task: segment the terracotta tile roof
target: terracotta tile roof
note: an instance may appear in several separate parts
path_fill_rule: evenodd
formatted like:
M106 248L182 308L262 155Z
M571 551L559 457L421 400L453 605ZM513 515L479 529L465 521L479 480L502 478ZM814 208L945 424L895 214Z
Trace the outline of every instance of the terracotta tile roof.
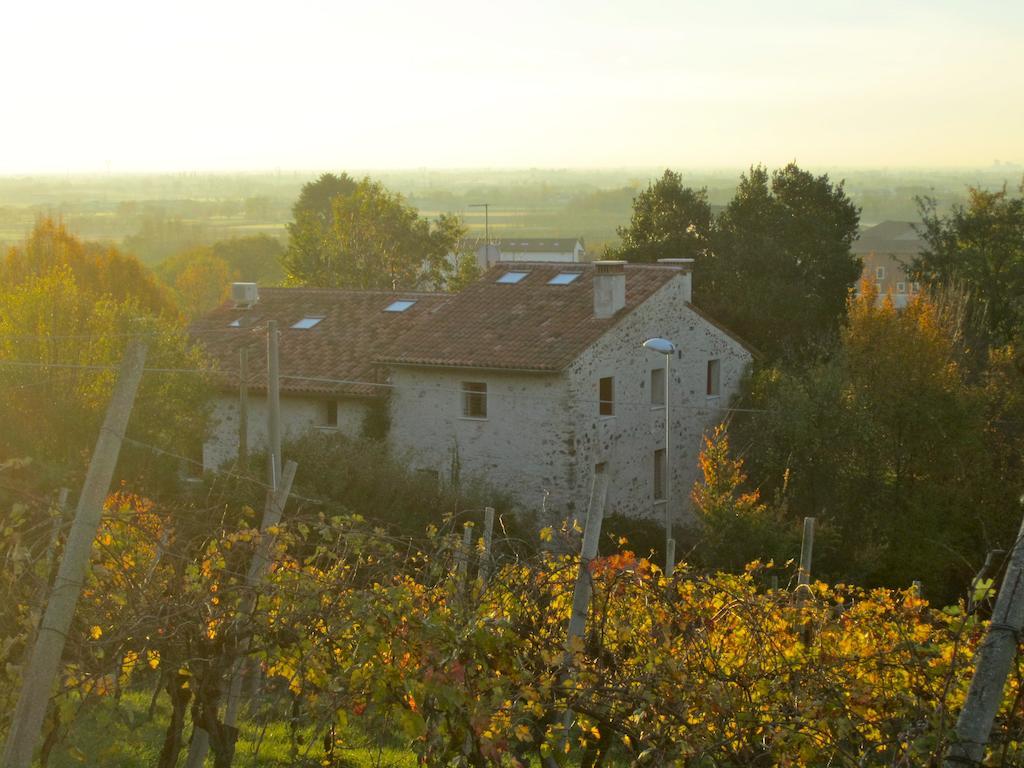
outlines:
M419 324L402 335L388 351L377 356L381 362L408 365L473 367L538 371L557 371L562 369L614 325L679 273L677 268L657 265L626 265L626 306L611 318L597 319L593 310L593 265L517 262L498 264L486 272L483 277L454 296L433 315L429 323ZM547 285L550 279L561 272L581 272L580 277L567 285ZM501 285L497 280L505 272L529 272L522 282Z
M225 385L238 386L239 348L249 346L249 384L253 391L266 391L266 325L268 320L276 320L280 329L279 358L282 392L297 394L340 394L362 396L380 394L380 388L365 384L341 384L286 377L299 376L355 382L379 382L382 374L373 361L383 351L387 351L399 335L423 323L442 305L451 298L451 294L299 288L260 288L258 301L250 310L236 309L230 300L192 324L190 332L217 362L225 377ZM315 326L306 330L292 329L292 325L303 317L324 317ZM403 312L389 312L384 309L395 300L415 300L414 304ZM228 326L237 319L240 327Z

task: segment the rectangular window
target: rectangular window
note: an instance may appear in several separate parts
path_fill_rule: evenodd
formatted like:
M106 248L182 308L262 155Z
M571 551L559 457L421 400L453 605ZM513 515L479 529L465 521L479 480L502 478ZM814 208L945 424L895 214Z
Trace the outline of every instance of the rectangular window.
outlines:
M920 292L920 283L918 282L913 282L912 285L912 292L916 294Z
M666 499L666 480L665 453L664 449L659 449L654 452L653 463L653 494L655 502Z
M719 396L720 392L720 360L714 359L707 362L707 379L706 393L708 397Z
M897 282L897 293L902 294L906 293L906 282Z
M650 396L651 404L655 406L663 406L665 403L665 372L664 368L656 368L651 370L650 377Z
M462 388L463 392L462 408L464 417L468 418L487 419L487 387L486 383L476 382L463 382Z
M610 416L614 415L614 377L604 377L599 380L599 412L601 416Z
M885 266L878 266L875 271L876 273L876 280L884 280L885 276Z
M325 426L335 428L338 426L338 404L336 400L329 400L325 402Z

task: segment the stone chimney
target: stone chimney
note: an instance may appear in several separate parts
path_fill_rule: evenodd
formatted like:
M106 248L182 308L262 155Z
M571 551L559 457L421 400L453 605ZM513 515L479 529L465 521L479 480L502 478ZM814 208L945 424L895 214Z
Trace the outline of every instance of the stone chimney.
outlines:
M595 261L595 272L593 280L593 291L594 313L595 317L601 319L611 317L625 306L626 275L625 270L626 261L611 260Z
M682 272L682 288L684 299L687 303L692 302L692 272L694 261L692 258L664 258L658 260L658 264L664 264L668 266L674 266Z

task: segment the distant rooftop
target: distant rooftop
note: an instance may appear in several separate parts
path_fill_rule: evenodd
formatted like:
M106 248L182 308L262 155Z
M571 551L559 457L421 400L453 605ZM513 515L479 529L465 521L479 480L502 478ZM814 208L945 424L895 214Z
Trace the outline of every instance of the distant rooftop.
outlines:
M914 228L914 222L888 220L864 229L857 240L852 244L852 249L855 254L865 254L869 253L886 254L916 255L925 244Z

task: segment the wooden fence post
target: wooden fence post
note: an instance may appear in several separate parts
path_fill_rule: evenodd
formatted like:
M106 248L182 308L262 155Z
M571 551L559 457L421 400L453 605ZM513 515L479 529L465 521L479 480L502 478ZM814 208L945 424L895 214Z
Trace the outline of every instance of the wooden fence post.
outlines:
M60 667L61 657L89 566L92 545L97 533L122 443L143 371L147 352L147 344L134 337L127 346L114 389L95 447L62 558L24 675L3 756L3 768L29 768Z
M495 517L495 511L494 507L485 507L483 540L484 546L484 550L480 568L480 575L483 586L487 586L493 567L493 532Z
M977 652L975 672L955 729L956 739L950 748L944 762L944 768L959 768L965 765L980 765L988 742L994 720L1002 703L1007 675L1016 655L1019 637L1024 627L1024 522L1023 520L1000 589L986 635Z
M802 545L798 575L798 586L810 586L815 526L816 518L812 517L804 517Z

